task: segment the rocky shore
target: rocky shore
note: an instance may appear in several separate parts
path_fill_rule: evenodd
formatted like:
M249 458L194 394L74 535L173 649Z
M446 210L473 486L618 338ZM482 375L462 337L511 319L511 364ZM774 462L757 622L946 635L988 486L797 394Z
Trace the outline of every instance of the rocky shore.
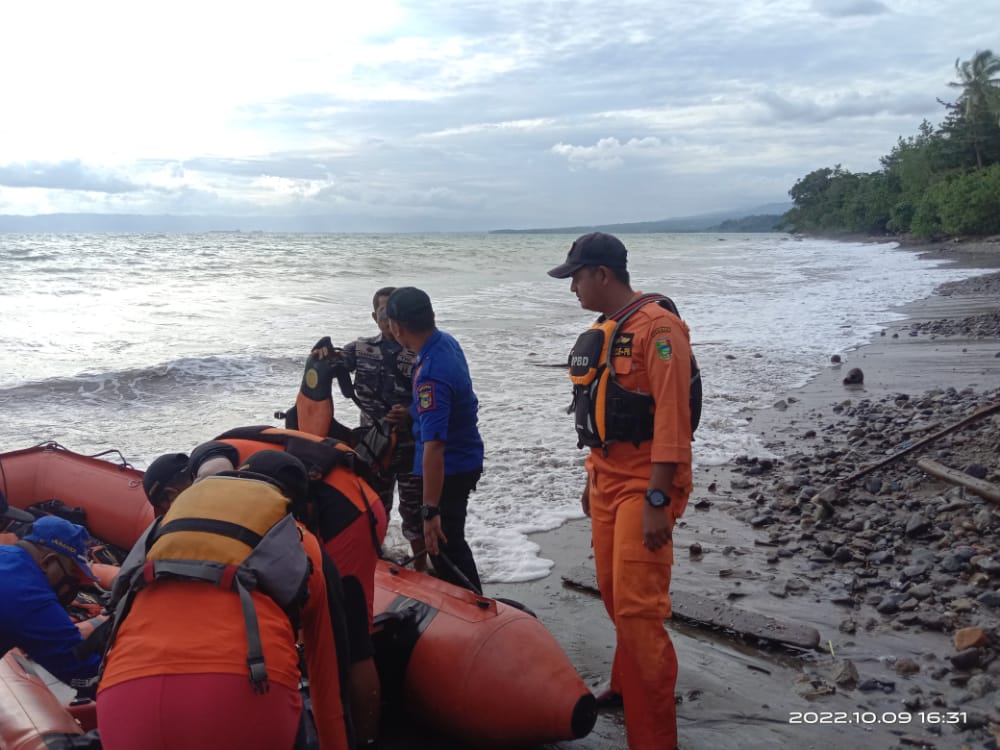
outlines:
M723 467L698 467L691 505L675 531L674 590L698 593L743 611L815 628L821 635L819 650L782 649L674 620L668 623L679 655L678 709L680 744L685 750L787 747L856 750L863 748L996 748L1000 720L1000 505L925 472L916 462L926 457L967 477L1000 486L1000 409L943 433L990 404L1000 404L1000 271L1000 243L986 242L915 248L983 273L940 288L934 296L905 307L907 319L890 326L870 344L855 351L831 353L831 365L805 387L746 417L774 458L741 458ZM590 560L588 522L578 521L533 538L556 564L551 576L532 583L487 586L487 594L519 599L534 610L560 641L587 683L597 687L608 678L615 636L599 599L562 583ZM560 750L626 748L622 713L602 713L590 737L559 745ZM410 733L404 747L448 747L447 742L418 740ZM863 374L861 382L843 383L855 367Z

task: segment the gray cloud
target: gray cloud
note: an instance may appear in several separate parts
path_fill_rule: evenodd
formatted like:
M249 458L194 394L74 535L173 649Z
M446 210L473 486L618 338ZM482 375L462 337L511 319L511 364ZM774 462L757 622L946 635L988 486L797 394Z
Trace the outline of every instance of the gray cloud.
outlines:
M139 191L141 187L129 181L104 172L98 168L89 167L77 160L49 163L39 162L11 163L0 167L0 185L15 188L44 188L74 191L89 191L112 194Z
M868 94L836 94L832 96L817 95L807 98L786 98L774 92L761 92L755 97L767 110L770 116L759 121L796 121L816 123L827 122L843 118L866 118L878 115L899 115L914 116L925 113L931 105L930 97L882 91Z
M813 0L813 6L817 11L826 16L836 18L858 16L873 16L887 14L891 12L883 3L876 0Z

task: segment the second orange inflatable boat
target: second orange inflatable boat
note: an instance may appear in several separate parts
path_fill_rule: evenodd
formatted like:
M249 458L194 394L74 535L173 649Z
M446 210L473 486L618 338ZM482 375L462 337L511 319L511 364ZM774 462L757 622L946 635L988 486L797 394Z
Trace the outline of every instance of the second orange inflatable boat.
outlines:
M552 635L535 617L515 607L380 560L375 578L376 650L384 690L417 719L440 732L475 745L521 745L573 739L588 735L596 720L596 701ZM54 498L84 510L91 535L127 550L153 519L142 486L142 473L125 464L77 454L53 443L0 454L0 487L12 506L22 508ZM0 689L0 717L20 690L16 683ZM9 747L4 728L0 726L0 747Z

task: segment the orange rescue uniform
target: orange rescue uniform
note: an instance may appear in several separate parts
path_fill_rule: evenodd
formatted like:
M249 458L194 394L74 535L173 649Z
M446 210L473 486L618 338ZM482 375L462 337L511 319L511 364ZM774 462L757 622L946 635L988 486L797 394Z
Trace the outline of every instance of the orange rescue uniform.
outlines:
M247 676L247 643L246 626L238 594L201 582L168 580L155 582L138 592L108 655L99 688L98 707L102 733L114 734L115 715L100 715L101 694L119 684L152 676L218 674L239 676L246 692L245 705L251 708L256 697ZM322 749L349 750L338 667L320 545L315 536L301 527L304 547L313 567L308 583L309 596L302 611L301 622L314 715ZM274 683L298 692L299 672L295 637L289 618L269 596L252 591L268 677ZM185 723L191 720L186 716L157 716L155 724ZM146 706L145 712L158 712L159 706Z
M674 750L677 743L676 710L674 696L677 674L677 655L662 621L671 615L669 589L673 550L672 542L652 552L643 545L642 515L653 462L676 464L668 509L671 525L684 511L692 488L690 406L691 352L687 324L656 303L648 303L629 317L618 331L612 345L612 366L619 384L627 390L651 395L655 405L653 440L638 444L620 442L611 444L606 451L594 447L586 460L597 580L605 606L616 628L617 645L612 673L612 688L623 695L628 743L631 750Z

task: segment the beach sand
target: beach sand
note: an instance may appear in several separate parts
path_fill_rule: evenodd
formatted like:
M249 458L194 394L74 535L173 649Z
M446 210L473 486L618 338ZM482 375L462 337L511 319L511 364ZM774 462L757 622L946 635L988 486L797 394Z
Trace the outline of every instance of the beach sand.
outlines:
M782 476L796 471L778 461L769 485L749 482L735 465L698 468L691 503L676 530L672 589L694 592L742 609L818 629L822 650L805 652L767 647L673 620L667 623L679 656L678 713L680 748L722 749L783 747L858 750L862 748L988 746L990 721L1000 722L1000 703L989 686L1000 678L997 662L989 663L1000 635L1000 609L979 605L936 630L880 614L873 604L881 595L875 585L847 601L835 595L855 574L812 550L813 529L803 521L801 542L797 525L780 537L773 526L756 528L745 520L755 506L767 507ZM984 392L1000 387L1000 339L915 332L915 326L1000 311L1000 273L993 284L960 286L952 296L935 295L902 308L908 319L890 325L868 345L847 353L804 387L786 395L783 405L746 414L764 444L780 455L807 449L801 435L810 429L821 432L818 446L844 446L851 440L837 423L844 405L908 395L914 398L934 388ZM486 595L515 599L530 607L557 638L587 684L595 688L607 680L614 648L614 630L598 597L563 584L563 576L580 577L580 565L592 564L588 521L580 520L532 537L555 566L547 578L529 583L486 586ZM1000 266L1000 244L988 241L900 249L926 253L988 273ZM994 647L985 649L980 669L963 672L951 669L953 628L970 621L991 631ZM601 712L595 729L587 738L551 746L566 750L627 748L622 711ZM904 501L914 507L963 492L912 470L918 453L907 459ZM427 748L459 747L412 727L387 727L387 747ZM988 462L992 481L1000 481L998 416L976 435L989 445L974 454ZM849 658L859 674L858 683L873 679L894 684L891 693L836 684L835 672ZM979 551L995 557L1000 514L992 512L992 533L983 533ZM840 381L853 366L864 369L864 386L847 387ZM886 454L854 446L851 457L861 465ZM859 623L853 634L840 629L846 620ZM807 712L808 723L792 723L795 712ZM943 723L949 711L958 712L956 724ZM987 578L986 590L997 589L998 578ZM688 552L694 542L703 548L700 556ZM989 504L970 495L977 509ZM899 556L910 546L896 543ZM896 578L877 579L889 587ZM778 557L776 547L791 551ZM931 576L931 585L946 585Z

